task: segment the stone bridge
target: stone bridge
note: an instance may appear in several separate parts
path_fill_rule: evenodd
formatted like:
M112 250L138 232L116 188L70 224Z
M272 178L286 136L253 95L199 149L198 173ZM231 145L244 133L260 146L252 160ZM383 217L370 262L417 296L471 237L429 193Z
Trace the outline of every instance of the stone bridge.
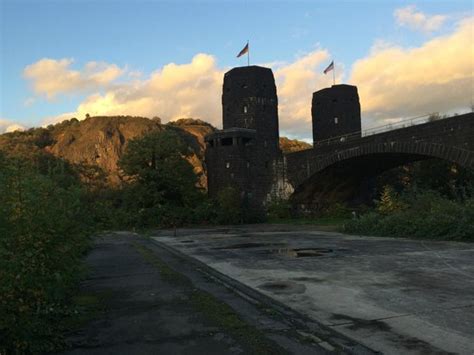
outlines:
M294 189L293 200L302 203L310 197L318 199L328 199L328 194L341 194L347 198L354 193L354 187L364 189L369 179L374 177L386 170L415 161L432 158L446 160L467 168L474 168L474 112L404 128L400 128L383 133L365 136L361 136L361 132L335 137L315 143L314 148L299 152L288 154L283 157L283 169L286 183Z
M277 89L272 71L268 68L253 66L232 68L225 74L222 95L223 129L206 136L206 154L205 159L208 175L208 192L211 197L217 197L229 188L238 192L242 203L255 215L265 215L265 205L275 198L291 198L295 205L313 205L310 209L322 207L317 205L337 201L360 203L370 202L369 191L373 191L375 177L384 171L410 162L431 158L443 159L467 168L474 168L474 113L466 114L442 119L438 116L432 116L430 121L415 125L410 119L409 126L376 134L372 131L362 131L361 109L357 87L345 84L334 85L314 92L311 104L312 125L314 145L312 149L285 155L279 149L279 130ZM365 196L366 201L357 201L356 196Z

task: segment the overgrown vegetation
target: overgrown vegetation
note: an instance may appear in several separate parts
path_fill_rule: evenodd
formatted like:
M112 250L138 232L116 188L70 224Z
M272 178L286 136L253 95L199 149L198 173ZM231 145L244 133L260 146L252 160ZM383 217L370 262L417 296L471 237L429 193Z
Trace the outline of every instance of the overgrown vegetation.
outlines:
M474 199L470 198L463 201L450 200L438 193L433 191L406 192L402 194L395 194L391 188L387 187L381 200L377 202L376 208L357 219L351 220L345 224L344 231L357 234L399 237L407 237L450 240L474 241Z
M350 233L384 236L422 238L452 240L474 241L474 173L467 169L463 169L453 164L434 160L429 160L391 170L379 177L378 181L380 193L374 207L356 219L347 222L344 226L343 230Z
M70 312L66 302L81 274L81 257L88 244L88 236L91 231L91 217L88 211L86 193L79 180L67 163L47 155L34 155L30 160L8 157L0 151L0 330L0 353L39 353L53 350L60 342L59 321Z

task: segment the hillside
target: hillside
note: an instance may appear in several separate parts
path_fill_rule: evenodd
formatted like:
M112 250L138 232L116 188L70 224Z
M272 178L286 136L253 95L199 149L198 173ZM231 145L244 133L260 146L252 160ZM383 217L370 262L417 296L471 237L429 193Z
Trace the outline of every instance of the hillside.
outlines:
M205 147L204 137L217 129L205 121L188 118L162 124L159 119L151 119L143 117L127 116L96 116L80 121L74 118L45 128L36 128L23 132L16 132L0 135L0 149L27 154L42 150L73 163L88 166L98 166L104 171L110 184L117 185L122 181L123 177L118 166L118 161L123 153L128 141L153 130L173 129L184 139L192 153L189 160L195 168L195 172L201 175L200 184L205 187L207 182L204 172L203 164ZM307 143L282 137L279 142L283 152L292 152L312 147Z

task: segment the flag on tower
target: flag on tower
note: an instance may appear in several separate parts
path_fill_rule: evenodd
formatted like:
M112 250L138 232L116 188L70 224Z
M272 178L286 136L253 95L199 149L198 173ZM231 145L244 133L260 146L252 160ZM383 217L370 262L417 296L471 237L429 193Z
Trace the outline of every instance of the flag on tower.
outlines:
M249 46L248 41L247 43L243 49L241 50L237 56L237 58L238 58L247 53L248 53L249 49Z
M324 74L326 74L330 71L334 69L334 62L332 61L329 65L324 71Z

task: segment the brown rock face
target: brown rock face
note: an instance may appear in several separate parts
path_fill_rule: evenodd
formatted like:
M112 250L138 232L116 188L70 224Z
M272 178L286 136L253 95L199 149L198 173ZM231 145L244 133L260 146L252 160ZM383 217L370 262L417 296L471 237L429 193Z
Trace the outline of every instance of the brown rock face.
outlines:
M295 152L312 148L312 145L308 143L294 139L289 139L285 137L280 137L279 140L280 149L282 150L284 154Z
M123 153L127 143L131 139L138 137L153 130L159 130L164 129L162 125L154 121L141 117L92 117L66 127L62 130L57 130L53 136L54 144L45 148L56 156L63 158L73 163L79 164L96 165L103 169L112 184L118 184L121 180L121 176L119 171L118 162Z

